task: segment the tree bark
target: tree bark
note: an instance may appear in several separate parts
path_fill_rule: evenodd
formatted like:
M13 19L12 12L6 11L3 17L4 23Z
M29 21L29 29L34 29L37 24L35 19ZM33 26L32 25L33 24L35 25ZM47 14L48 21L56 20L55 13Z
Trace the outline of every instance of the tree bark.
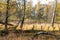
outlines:
M22 29L24 22L25 18L25 14L26 4L26 0L24 0L24 14L22 20L20 27Z
M6 14L5 25L5 30L7 30L8 18L9 17L8 14L9 4L9 0L7 0L7 9Z
M57 4L57 0L55 0L56 4L55 3L56 8L55 6L54 16L53 19L52 26L54 26L55 19L56 11Z

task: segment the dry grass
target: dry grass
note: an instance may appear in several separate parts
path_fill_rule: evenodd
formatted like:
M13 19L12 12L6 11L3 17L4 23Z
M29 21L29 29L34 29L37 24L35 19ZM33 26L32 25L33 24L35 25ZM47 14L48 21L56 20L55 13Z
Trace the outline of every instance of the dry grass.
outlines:
M33 27L33 25L34 25L34 31L35 30L41 30L41 26L42 26L42 30L47 31L48 31L48 27L49 27L49 31L53 31L53 27L50 25L52 24L25 24L24 25L22 29L25 30L31 30ZM59 31L60 25L60 24L56 24L54 25L55 29L54 30ZM18 26L17 29L20 29Z
M49 27L49 31L53 31L53 27L50 25L52 24L24 24L22 30L32 30L33 26L34 25L34 30L41 30L41 26L42 26L42 30L47 31L48 31L48 27ZM58 31L60 27L60 24L56 24L54 25L55 29L54 30ZM4 25L0 25L0 30L3 30L4 29ZM21 29L19 25L16 29L19 30ZM10 27L12 26L8 26L8 28Z
M30 36L26 36L26 34L22 33L24 34L19 33L17 36L15 33L10 32L7 36L2 36L4 37L0 36L0 40L22 40L20 39L25 40L32 40L32 36L28 34ZM33 25L34 25L34 31L35 30L41 30L41 25L44 31L48 31L48 27L49 27L49 31L53 31L53 26L52 28L51 24L29 24L24 24L22 29L25 30L31 30L33 27ZM53 37L55 36L49 35L41 35L41 33L38 37L34 37L34 40L57 40L57 38ZM60 25L59 24L55 24L54 26L56 31L57 30L58 32L59 28ZM1 25L0 28L2 31L4 29L4 25ZM19 25L17 28L17 30L20 30L21 29ZM59 34L60 35L59 31L58 33L54 33L56 34ZM10 27L12 26L8 26L8 28Z

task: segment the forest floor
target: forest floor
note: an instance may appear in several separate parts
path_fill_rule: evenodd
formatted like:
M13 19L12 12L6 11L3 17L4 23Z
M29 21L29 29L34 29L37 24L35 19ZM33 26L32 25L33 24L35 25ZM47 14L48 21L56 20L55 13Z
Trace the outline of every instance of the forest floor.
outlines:
M39 35L34 37L35 34L36 36L36 34L31 32L29 33L22 32L21 34L21 32L16 34L17 33L15 33L11 31L10 31L8 35L4 36L0 36L0 40L60 40L60 29L59 31L60 27L60 24L54 24L54 31L56 32L53 32L53 27L50 25L53 25L48 23L44 24L46 23L40 23L42 24L38 23L39 24L35 23L33 24L24 24L22 28L22 30L32 30L33 27L34 29L35 30L40 31L41 30L51 33L51 34L39 34ZM5 26L1 24L0 26L0 30L2 30L6 27ZM16 29L16 30L20 30L21 29L19 25ZM8 26L9 31L10 29L11 28L14 26ZM54 35L51 35L52 33ZM42 26L42 29L41 28Z

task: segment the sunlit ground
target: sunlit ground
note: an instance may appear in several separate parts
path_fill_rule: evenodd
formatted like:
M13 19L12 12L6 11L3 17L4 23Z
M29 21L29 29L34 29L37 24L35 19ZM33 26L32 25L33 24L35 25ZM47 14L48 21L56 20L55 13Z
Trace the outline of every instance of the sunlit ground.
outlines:
M42 30L47 31L53 31L53 28L51 25L53 24L47 24L41 23L43 24L38 24L34 23L36 24L24 24L22 28L22 30L32 30L33 26L34 28L34 30L41 30L41 26L42 28ZM54 24L55 30L54 28L55 31L59 31L60 25L60 24ZM4 29L4 25L0 25L0 30L3 30ZM19 30L21 29L19 25L16 29ZM10 26L8 26L9 31L10 29L10 27L13 28Z

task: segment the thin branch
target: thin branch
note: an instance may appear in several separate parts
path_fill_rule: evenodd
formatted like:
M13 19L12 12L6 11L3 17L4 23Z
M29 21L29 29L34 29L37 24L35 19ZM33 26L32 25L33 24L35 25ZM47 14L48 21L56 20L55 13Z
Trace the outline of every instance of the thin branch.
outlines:
M15 25L14 29L15 31L18 26L20 22L20 19L16 25Z

